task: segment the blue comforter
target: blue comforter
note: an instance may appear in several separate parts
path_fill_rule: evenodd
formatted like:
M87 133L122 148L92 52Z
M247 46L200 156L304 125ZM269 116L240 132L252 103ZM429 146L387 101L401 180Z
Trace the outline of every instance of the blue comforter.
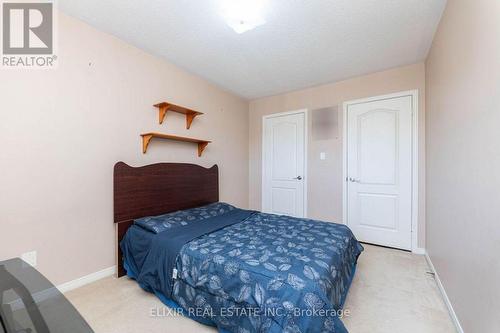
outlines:
M166 219L172 219L170 214L144 227L144 221L138 221L127 233L121 245L128 274L137 280L143 288L156 294L167 304L177 303L188 316L203 323L216 326L221 330L232 332L347 332L336 312L341 309L353 276L357 259L363 248L345 225L240 210L226 204L217 203L203 208L204 214L199 215L200 208L190 215L189 210L177 215L175 226L161 227ZM183 238L174 248L169 242L169 235Z

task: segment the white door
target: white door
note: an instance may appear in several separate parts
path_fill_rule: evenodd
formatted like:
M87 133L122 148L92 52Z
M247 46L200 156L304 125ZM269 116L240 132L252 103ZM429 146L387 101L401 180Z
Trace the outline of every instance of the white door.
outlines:
M412 95L366 102L347 104L347 223L359 240L371 243L403 249L411 250L412 240L411 233L412 213Z
M306 139L305 132L305 112L264 117L263 130L263 182L262 186L263 208L263 212L300 217L305 217L305 156Z

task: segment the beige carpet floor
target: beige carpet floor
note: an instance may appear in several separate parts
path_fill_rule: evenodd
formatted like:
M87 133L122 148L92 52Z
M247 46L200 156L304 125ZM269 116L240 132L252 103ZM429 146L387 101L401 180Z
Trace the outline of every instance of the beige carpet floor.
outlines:
M346 301L345 309L349 309L350 315L342 319L350 333L451 333L456 332L433 277L427 273L429 270L424 257L401 251L373 246L365 245L365 251L360 257L356 274ZM170 315L161 302L153 295L145 292L133 281L125 278L107 278L69 292L66 295L88 321L96 333L178 333L191 333L216 332L213 328L201 325L184 317ZM152 311L158 311L162 316L151 316Z

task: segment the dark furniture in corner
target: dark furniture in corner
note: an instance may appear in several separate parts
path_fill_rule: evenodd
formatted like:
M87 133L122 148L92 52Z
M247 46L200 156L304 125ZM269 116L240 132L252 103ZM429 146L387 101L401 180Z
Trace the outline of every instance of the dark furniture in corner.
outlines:
M92 329L74 307L56 287L34 268L18 258L0 262L0 331L7 333L29 332L34 333L57 333L62 332L85 333L93 333Z

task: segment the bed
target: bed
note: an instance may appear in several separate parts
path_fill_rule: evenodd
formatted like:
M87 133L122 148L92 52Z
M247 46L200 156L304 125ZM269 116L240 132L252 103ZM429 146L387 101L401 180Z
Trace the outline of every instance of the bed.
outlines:
M241 209L219 201L218 166L207 169L193 164L163 163L134 168L120 161L114 168L114 219L117 224L118 276L126 275L136 280L143 289L157 295L163 303L201 323L217 327L220 332L330 332L343 333L347 332L340 318L342 308L355 272L357 259L363 249L347 226L338 224L276 215Z

